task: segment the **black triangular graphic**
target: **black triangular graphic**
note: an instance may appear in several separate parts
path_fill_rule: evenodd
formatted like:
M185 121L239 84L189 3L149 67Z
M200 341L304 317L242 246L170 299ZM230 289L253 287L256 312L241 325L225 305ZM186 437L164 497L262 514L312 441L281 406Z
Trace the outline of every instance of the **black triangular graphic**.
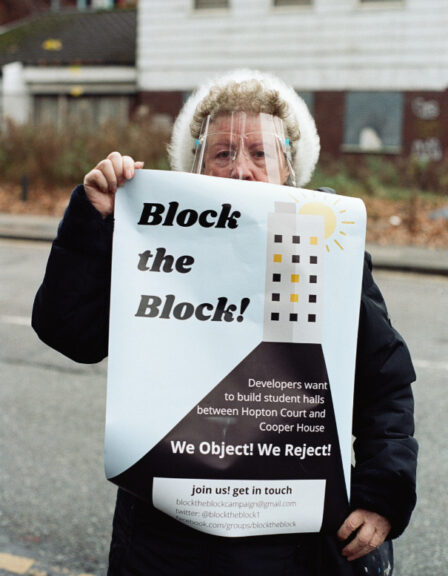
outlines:
M336 424L328 376L321 345L315 344L262 342L236 367L152 449L131 467L110 480L147 501L152 501L152 477L211 479L245 479L258 480L305 479L326 479L326 490L322 531L335 531L347 516L348 504ZM201 453L199 448L202 442L202 446L245 445L247 455L228 455L221 459L218 455ZM285 444L311 447L326 446L326 455L301 458L285 455ZM250 378L256 381L269 381L302 382L302 389L285 389L247 386ZM171 443L177 441L192 443L197 447L194 454L173 454ZM274 444L281 447L281 456L259 456L257 443ZM294 432L260 431L261 421L271 425L289 425ZM324 389L305 390L304 382L328 383ZM213 415L205 408L226 409L227 414ZM247 409L266 411L258 417L247 415ZM281 415L281 409L292 410L291 416ZM298 424L311 427L297 432ZM265 402L267 394L272 394L272 402ZM320 417L311 417L316 411L320 412ZM316 432L318 425L322 431Z

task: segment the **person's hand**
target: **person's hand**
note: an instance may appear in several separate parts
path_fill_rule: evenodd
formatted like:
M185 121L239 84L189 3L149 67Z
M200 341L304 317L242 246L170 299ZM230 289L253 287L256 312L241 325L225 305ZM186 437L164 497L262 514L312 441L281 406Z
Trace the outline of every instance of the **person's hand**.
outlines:
M91 204L99 211L104 218L113 213L114 209L115 195L116 191L119 186L123 185L125 181L132 178L135 174L135 170L143 168L144 162L135 161L131 156L123 156L118 152L113 152L101 161L89 172L85 175L83 183L86 195Z
M350 514L339 529L337 533L338 538L345 541L351 534L357 531L354 539L343 548L342 553L349 561L357 559L372 551L383 543L391 529L391 524L386 518L374 512L362 509L357 509Z

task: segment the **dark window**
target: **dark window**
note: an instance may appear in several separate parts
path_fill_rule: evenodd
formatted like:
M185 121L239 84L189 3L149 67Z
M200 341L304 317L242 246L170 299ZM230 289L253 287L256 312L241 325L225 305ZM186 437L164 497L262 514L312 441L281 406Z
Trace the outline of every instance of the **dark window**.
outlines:
M317 276L315 275L311 275L309 278L309 282L312 283L317 283Z
M316 303L317 301L317 295L311 294L309 296L309 303Z
M292 242L295 244L299 244L300 242L300 236L298 236L294 235L292 238Z
M316 315L312 314L309 314L308 317L308 322L312 323L316 322Z
M292 263L300 263L300 255L293 255L292 258Z
M346 95L345 106L344 150L348 151L371 152L385 152L396 153L401 151L402 143L403 103L403 94L398 92L350 92Z
M283 242L282 241L282 235L274 235L274 242L279 243Z
M310 256L310 264L317 264L318 262L318 257L316 256Z
M205 9L228 8L229 6L229 0L195 0L194 3L194 8L197 9Z
M298 314L294 313L290 314L289 317L290 321L292 321L296 322L298 319Z
M274 6L278 7L285 6L309 6L312 4L312 0L274 0Z
M271 313L271 320L274 321L278 321L279 319L279 313Z
M301 91L296 93L303 99L309 110L312 116L314 116L314 93L312 92L303 92Z
M280 301L280 294L278 293L273 293L272 296L272 301Z
M273 274L272 278L273 282L280 282L281 280L281 274L276 274L278 273L274 274Z

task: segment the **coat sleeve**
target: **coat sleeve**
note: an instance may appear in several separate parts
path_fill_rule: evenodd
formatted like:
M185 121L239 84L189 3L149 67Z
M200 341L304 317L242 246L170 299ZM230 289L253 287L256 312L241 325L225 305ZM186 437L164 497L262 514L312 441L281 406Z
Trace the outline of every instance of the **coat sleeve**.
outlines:
M52 246L43 282L35 297L32 316L32 326L42 341L61 353L78 362L87 363L95 363L107 356L108 344L109 303L113 222L112 216L103 220L100 214L87 200L83 187L79 186L74 191Z
M413 399L411 384L415 379L415 373L407 346L402 338L391 325L384 300L372 277L370 256L366 255L362 290L355 385L353 432L355 439L354 446L356 463L353 471L351 504L353 508L362 508L374 511L388 518L392 525L391 538L397 537L406 528L416 501L416 476L417 444L414 438Z

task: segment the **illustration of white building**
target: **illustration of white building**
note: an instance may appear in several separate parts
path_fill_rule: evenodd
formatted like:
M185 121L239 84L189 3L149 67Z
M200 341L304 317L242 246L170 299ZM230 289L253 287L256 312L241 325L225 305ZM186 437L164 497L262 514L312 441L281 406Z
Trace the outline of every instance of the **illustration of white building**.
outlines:
M275 212L268 215L268 231L264 323L264 342L321 343L322 337L323 266L324 258L324 218L321 216L297 214L297 204L290 202L275 202Z

